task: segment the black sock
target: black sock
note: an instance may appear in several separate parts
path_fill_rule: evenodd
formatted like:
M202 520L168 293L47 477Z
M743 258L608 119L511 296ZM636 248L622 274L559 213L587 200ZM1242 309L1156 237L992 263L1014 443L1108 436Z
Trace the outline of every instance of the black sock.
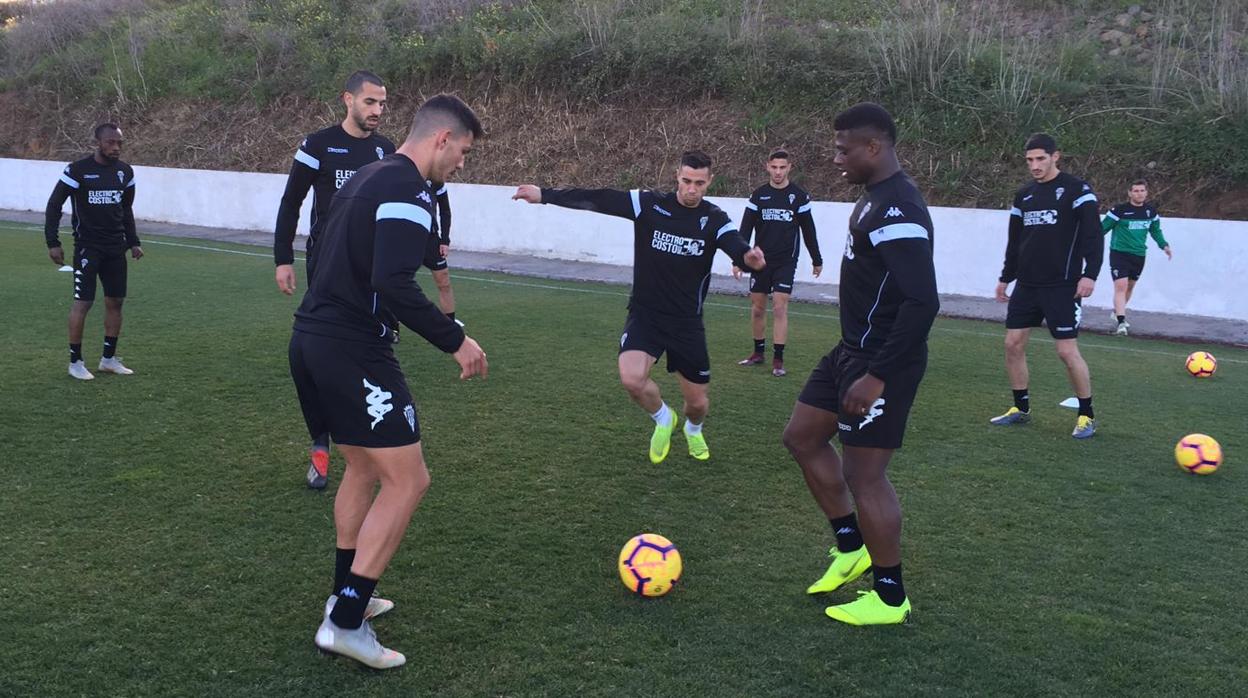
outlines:
M1092 397L1090 396L1086 398L1078 398L1079 407L1078 408L1078 414L1081 416L1086 416L1090 418L1094 418L1094 415L1092 405Z
M1020 390L1013 390L1014 405L1022 412L1029 412L1029 396L1028 389L1025 388Z
M81 343L75 344L69 344L70 356L70 362L72 363L82 361L81 347Z
M873 565L874 589L883 601L890 606L900 606L906 599L902 578L900 562L897 566L887 567Z
M774 358L779 361L783 361L784 357L785 344L776 343L773 348L774 352Z
M313 439L313 448L323 449L328 450L329 446L330 436L329 432L324 432Z
M337 600L330 617L332 622L340 628L348 630L358 629L363 624L363 617L370 599L377 583L377 579L370 579L348 572L343 584L337 591Z
M765 338L761 339L754 338L754 353L761 355L765 352Z
M836 536L837 547L840 552L851 552L862 547L863 541L855 513L851 511L847 516L829 519Z
M107 336L104 339L104 343L102 357L105 358L112 358L115 356L118 339L116 336L111 337Z
M455 313L453 310L452 312L446 313L446 315L450 320L454 321L455 319Z
M336 548L335 563L334 581L331 594L337 594L338 590L344 586L355 556L356 549L348 549Z
M1117 320L1119 324L1121 324L1125 322L1125 315L1123 314L1119 314L1121 315L1117 315Z

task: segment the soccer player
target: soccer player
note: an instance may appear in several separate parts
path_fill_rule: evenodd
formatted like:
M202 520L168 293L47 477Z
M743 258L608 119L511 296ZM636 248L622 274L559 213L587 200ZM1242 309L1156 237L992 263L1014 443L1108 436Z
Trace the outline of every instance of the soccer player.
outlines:
M995 293L998 302L1008 302L1005 343L1006 367L1014 397L1014 405L1005 413L990 420L993 425L1026 424L1030 419L1026 348L1032 328L1047 324L1078 400L1078 416L1072 436L1080 440L1092 437L1096 432L1089 369L1078 348L1077 339L1082 310L1080 301L1091 294L1102 264L1103 244L1096 196L1086 182L1059 170L1060 152L1052 136L1035 133L1025 144L1025 159L1033 181L1016 192L1011 213L1004 264ZM1013 295L1007 293L1008 284L1016 281Z
M407 138L396 153L364 168L341 187L319 233L316 271L297 311L289 349L291 373L310 435L330 432L347 462L335 500L336 553L335 583L314 642L322 650L348 656L376 669L402 666L405 656L380 645L367 619L391 609L394 604L371 595L403 537L411 516L430 484L415 407L405 377L394 354L389 322L392 316L458 361L461 379L487 374L486 356L478 344L425 297L413 278L424 257L426 238L431 235L434 195L426 180L444 181L458 170L482 127L472 110L456 97L438 94L418 109Z
M875 585L853 602L830 606L824 611L829 617L853 625L901 624L912 610L902 582L900 549L901 511L897 496L885 472L894 451L901 447L908 415L926 368L928 334L939 307L933 260L933 227L925 201L900 164L895 151L896 127L890 114L878 104L861 103L835 116L835 164L842 169L848 182L866 187L852 212L840 276L841 341L815 368L798 398L782 438L785 445L801 467L810 492L830 522L836 538L827 572L806 590L810 594L834 591L872 569ZM830 442L838 433L842 444L843 462Z
M313 193L310 232L306 243L305 264L310 285L314 267L314 252L334 195L357 170L395 151L393 142L376 133L386 106L386 89L378 76L368 71L356 71L347 78L341 98L346 107L346 116L341 123L308 135L297 148L278 211L274 238L275 278L279 291L293 296L297 283L294 265L293 243L301 206L310 187ZM327 487L329 476L329 436L323 433L315 435L309 454L310 462L306 475L307 487L319 490Z
M778 377L786 375L783 362L787 338L788 320L787 311L800 251L798 240L799 231L812 258L813 274L817 278L821 273L823 261L819 251L809 193L790 182L791 160L787 151L777 150L770 155L766 164L769 182L756 190L747 202L742 218L741 233L748 244L756 229L758 243L769 263L763 271L752 273L750 278L751 322L754 345L752 354L738 364L744 366L758 365L764 361L766 308L768 295L772 298L773 328L773 375ZM742 270L734 265L733 276L739 278Z
M135 195L135 177L132 167L120 159L124 135L115 123L102 123L94 129L95 153L89 157L67 164L48 201L45 213L45 237L50 259L59 266L64 264L64 252L58 234L64 201L71 200L74 245L73 300L68 319L69 350L68 375L79 380L91 380L95 376L86 368L82 353L82 338L86 317L95 300L97 277L103 289L105 298L104 343L98 371L130 376L134 371L124 365L116 353L122 322L122 309L127 290L127 249L134 260L141 259L144 253L137 235L132 206Z
M1146 261L1147 236L1151 235L1153 239L1166 255L1168 259L1172 259L1172 250L1162 234L1160 218L1155 207L1148 204L1148 183L1141 178L1131 184L1128 194L1128 202L1114 206L1101 221L1103 233L1111 233L1109 263L1111 275L1114 280L1114 317L1117 323L1116 335L1128 335L1130 325L1126 320L1126 308Z
M521 185L512 198L535 204L542 203L618 216L634 222L634 271L627 318L620 341L618 363L620 381L634 402L650 414L655 423L649 446L649 459L657 465L667 457L677 417L650 376L651 367L666 353L668 373L677 373L684 401L684 432L690 456L701 461L711 457L702 427L709 408L708 388L711 372L702 315L703 304L708 291L714 252L718 249L729 255L737 266L761 270L766 262L762 250L747 244L725 212L703 199L712 180L711 158L697 150L683 153L676 173L677 191L664 194L642 190L631 191L539 188L533 185Z
M430 270L439 294L439 306L444 313L462 327L465 325L455 317L455 299L451 285L447 259L450 251L450 236L451 212L446 184L429 181L428 185L436 191L437 213L433 220L433 234L428 239L423 265Z

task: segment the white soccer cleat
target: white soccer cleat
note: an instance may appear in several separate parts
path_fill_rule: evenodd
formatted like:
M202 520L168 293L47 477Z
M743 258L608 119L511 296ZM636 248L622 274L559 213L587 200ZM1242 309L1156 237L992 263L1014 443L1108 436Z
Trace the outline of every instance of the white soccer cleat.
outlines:
M372 596L368 603L364 615L364 620L369 621L392 610L395 606L394 602L377 596ZM330 595L327 599L324 608L324 619L329 617L337 601L337 595Z
M115 357L101 359L98 367L98 371L112 373L119 375L133 375L134 371L126 367L119 358Z
M1116 335L1121 336L1127 336L1129 333L1129 329L1130 325L1126 321L1117 324Z
M87 369L86 369L84 361L80 360L78 361L69 363L68 368L68 374L75 379L84 380L92 380L95 376Z
M403 654L386 648L379 643L371 626L366 620L357 630L347 630L336 626L329 618L325 618L315 634L314 642L321 651L342 655L356 660L374 669L387 669L402 666L407 661Z

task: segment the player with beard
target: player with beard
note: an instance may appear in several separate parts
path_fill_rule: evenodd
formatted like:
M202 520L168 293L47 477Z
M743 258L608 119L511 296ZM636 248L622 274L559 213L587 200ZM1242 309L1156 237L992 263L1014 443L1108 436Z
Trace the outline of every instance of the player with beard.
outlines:
M122 324L122 308L127 291L127 249L135 261L143 257L134 219L135 177L131 166L120 160L124 135L115 123L103 123L94 129L95 154L66 166L48 201L45 213L45 237L50 259L59 266L65 263L64 253L58 234L63 205L67 199L71 201L74 245L73 266L73 296L68 325L70 359L67 373L76 379L89 380L95 377L85 366L81 346L86 316L94 303L97 277L103 289L105 298L104 347L98 370L121 375L134 374L115 354Z
M357 170L394 152L396 148L391 141L376 133L386 106L386 89L378 76L368 71L357 71L347 78L341 98L348 112L342 122L308 135L297 148L279 208L274 237L275 278L279 291L292 296L297 286L293 246L300 210L309 188L313 193L309 236L306 243L305 262L309 285L313 276L315 248L334 195ZM329 434L320 434L313 439L306 479L308 487L319 490L327 487L329 476Z

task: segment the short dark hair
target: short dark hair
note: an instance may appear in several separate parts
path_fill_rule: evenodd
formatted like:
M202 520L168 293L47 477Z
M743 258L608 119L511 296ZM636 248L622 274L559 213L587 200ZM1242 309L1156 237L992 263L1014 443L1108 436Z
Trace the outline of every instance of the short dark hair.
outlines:
M365 70L357 70L348 77L344 85L344 91L353 94L358 94L362 88L364 84L372 84L381 87L385 87L381 78L373 72Z
M1029 137L1026 142L1024 150L1029 151L1035 149L1042 149L1048 154L1052 154L1058 150L1057 143L1053 137L1044 133L1035 133Z
M897 136L895 123L891 115L885 108L878 104L870 102L864 102L855 105L839 113L834 120L834 128L839 131L863 128L870 128L887 137L890 143L895 144Z
M1131 183L1131 187L1139 186L1143 186L1147 189L1149 185L1146 179L1142 179L1137 179Z
M768 163L772 160L781 159L790 160L790 155L786 150L782 149L778 149L770 153L767 159Z
M94 128L93 135L95 140L100 140L102 132L103 133L111 130L120 132L120 128L117 124L110 122L104 122L99 124Z
M712 162L711 157L701 150L694 149L684 152L681 156L680 165L686 167L693 169L710 169Z
M482 138L484 133L481 123L472 109L459 97L443 93L428 99L417 111L413 118L410 137L422 137L437 128L449 126L457 133L471 132L474 138Z

